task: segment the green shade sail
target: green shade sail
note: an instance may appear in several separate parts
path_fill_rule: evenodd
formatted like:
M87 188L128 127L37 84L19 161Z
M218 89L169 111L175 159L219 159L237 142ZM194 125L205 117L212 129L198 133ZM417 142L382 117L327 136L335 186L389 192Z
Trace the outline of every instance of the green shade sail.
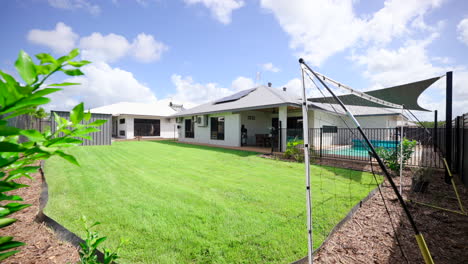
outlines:
M407 109L411 110L426 111L431 111L421 107L418 103L418 98L424 91L443 76L442 76L432 78L411 83L365 92L367 94L391 103L402 105ZM353 94L344 95L338 96L343 103L347 105L353 105L375 107L383 107L388 108L388 107L362 98ZM332 102L334 98L328 97L323 97L319 98L313 98L307 99L312 102L327 103Z

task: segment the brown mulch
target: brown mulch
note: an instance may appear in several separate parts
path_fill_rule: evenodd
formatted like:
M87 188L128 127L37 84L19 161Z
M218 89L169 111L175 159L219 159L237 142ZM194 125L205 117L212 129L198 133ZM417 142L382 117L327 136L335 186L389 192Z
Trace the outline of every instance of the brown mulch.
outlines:
M33 205L10 216L19 220L16 223L0 230L0 236L14 236L14 240L26 243L26 245L19 248L21 251L1 263L20 264L31 264L35 263L39 264L58 263L62 264L67 263L73 263L78 262L79 258L77 249L68 243L59 240L51 230L42 223L35 222L35 218L39 210L39 199L41 191L42 180L40 173L35 173L32 180L27 178L23 178L17 181L30 186L30 187L23 188L10 193L19 195L24 198L24 202Z
M424 263L415 239L413 231L397 200L396 196L387 181L383 185L382 190L394 224L397 236L393 231L381 197L378 192L370 199L336 232L330 238L317 253L314 259L316 263L407 263L401 252L397 241L398 237L405 255L409 263ZM468 263L468 216L463 215L414 204L409 204L409 208L421 233L424 237L435 263L445 263L449 264ZM431 183L425 194L411 192L411 171L406 171L403 181L403 194L404 198L426 203L453 210L459 210L457 201L452 186L444 183L443 178L443 173L435 172ZM461 184L457 184L465 209L468 205L468 189ZM344 167L353 167L352 162L348 164L340 164ZM399 178L394 178L397 185L399 184Z

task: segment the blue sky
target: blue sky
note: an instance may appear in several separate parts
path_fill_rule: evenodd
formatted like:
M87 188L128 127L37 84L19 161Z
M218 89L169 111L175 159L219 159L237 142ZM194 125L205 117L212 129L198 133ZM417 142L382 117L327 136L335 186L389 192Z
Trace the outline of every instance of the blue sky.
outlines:
M20 48L31 54L46 52L59 56L69 49L79 46L83 58L91 60L93 64L84 69L86 76L73 78L83 84L55 95L50 109L67 109L82 100L90 108L121 101L154 102L158 100L172 100L192 105L208 101L251 86L272 82L275 87L287 86L292 92L300 90L300 72L297 60L301 55L320 72L358 89L364 90L395 85L443 74L450 69L454 71L455 114L467 113L468 87L468 2L460 0L318 1L246 0L161 0L150 1L104 0L100 1L80 0L20 0L4 2L0 14L0 25L3 38L0 53L0 69L14 73L13 63ZM444 79L421 96L420 104L430 109L439 109L443 113ZM429 119L432 114L421 114L422 118ZM64 80L67 76L57 76L56 80Z

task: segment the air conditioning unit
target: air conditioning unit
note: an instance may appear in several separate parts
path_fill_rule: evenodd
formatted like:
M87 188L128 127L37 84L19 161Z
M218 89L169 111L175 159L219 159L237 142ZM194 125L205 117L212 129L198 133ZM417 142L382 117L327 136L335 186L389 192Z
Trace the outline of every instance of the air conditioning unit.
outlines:
M208 117L205 115L201 116L197 116L197 118L196 123L197 123L199 127L206 127L208 124Z
M183 117L177 117L176 119L176 123L182 123L184 119Z

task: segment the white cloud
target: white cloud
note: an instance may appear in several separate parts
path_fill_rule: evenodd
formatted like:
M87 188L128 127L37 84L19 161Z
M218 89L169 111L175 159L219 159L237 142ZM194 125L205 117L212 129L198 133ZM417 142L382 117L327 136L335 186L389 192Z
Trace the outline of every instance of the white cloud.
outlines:
M319 65L329 57L356 45L364 45L371 43L382 45L391 42L394 38L410 33L406 26L416 19L420 19L427 11L440 5L441 0L424 1L412 0L386 0L383 8L365 18L358 16L353 9L353 4L357 1L349 0L345 1L309 0L299 0L292 4L287 1L279 0L261 0L261 6L274 14L283 29L291 37L290 47L296 51L296 55L301 56L314 65ZM419 26L423 25L419 20Z
M265 71L267 71L274 72L275 73L280 71L281 70L277 67L272 64L274 63L268 62L270 63L266 63L262 65L262 69Z
M458 38L460 41L466 45L468 45L468 18L464 18L466 19L461 20L457 26Z
M221 97L226 96L232 93L233 91L229 89L221 87L216 83L207 83L205 84L197 83L189 76L183 77L177 74L173 74L171 77L172 82L176 89L176 93L170 97L174 98L173 99L184 103L185 104L189 103L196 104L204 103Z
M89 36L81 38L80 43L80 47L82 50L82 54L83 58L94 61L98 61L113 62L121 58L126 55L129 50L131 46L125 37L118 35L112 33L105 36L95 32Z
M62 55L68 52L76 46L79 38L79 46L83 58L91 61L114 62L126 56L132 56L136 61L147 63L159 60L162 54L169 49L163 42L158 41L151 35L143 33L138 34L136 38L131 42L124 36L112 33L103 36L100 32L95 32L88 36L81 37L73 32L72 28L62 22L58 22L54 30L49 31L45 30L34 29L29 32L27 38L32 43L46 46L50 48L56 53Z
M231 21L232 12L235 10L240 8L244 6L244 1L240 0L184 0L187 4L191 5L196 4L203 4L206 8L210 9L211 12L215 19L224 24L229 24Z
M153 36L144 33L140 33L134 40L132 46L132 51L133 55L138 61L143 62L150 62L154 61L159 60L163 52L167 51L168 47L163 43L155 40Z
M56 53L61 55L65 54L69 52L76 46L76 42L79 37L76 33L73 32L72 28L68 26L62 22L58 22L54 30L44 30L34 29L30 31L27 36L28 41L32 43L48 47L52 49Z
M157 101L156 97L149 87L136 80L132 73L118 68L114 68L103 62L97 62L83 67L82 70L86 75L80 76L70 78L64 81L81 83L80 85L67 87L62 91L51 95L52 103L48 105L48 109L57 110L68 110L79 102L84 101L86 108L92 108L119 102L132 102L153 103Z
M249 78L241 76L239 77L238 77L232 82L231 86L233 91L238 91L253 88L257 86L254 81L250 78Z
M84 9L93 15L99 15L101 11L100 7L98 5L90 3L89 1L83 0L48 0L49 5L55 8L71 10L76 9Z

